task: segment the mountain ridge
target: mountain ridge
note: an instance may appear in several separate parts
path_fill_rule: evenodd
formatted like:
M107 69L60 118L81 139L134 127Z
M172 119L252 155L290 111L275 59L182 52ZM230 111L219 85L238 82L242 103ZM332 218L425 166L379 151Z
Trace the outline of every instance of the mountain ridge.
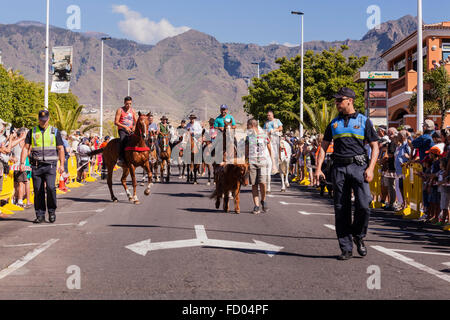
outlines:
M178 119L194 112L203 120L218 113L217 109L220 104L228 104L233 114L241 121L246 118L241 97L247 94L247 87L243 77L247 76L256 77L256 67L250 63L259 60L262 74L277 68L276 58L284 56L291 58L300 53L300 47L289 47L279 44L260 46L256 44L234 43L221 43L214 36L192 29L185 33L165 39L154 45L145 45L131 40L114 38L105 42L105 84L104 88L105 106L109 108L118 107L126 94L128 76L137 78L131 83L133 97L136 105L145 107L158 114L164 113ZM75 32L52 26L50 34L51 46L73 45L74 51L72 92L80 97L80 103L98 107L100 75L100 37L105 34L96 32ZM30 80L43 82L45 26L37 22L23 21L15 24L0 24L0 48L3 52L3 61L6 66L18 69ZM305 49L317 52L344 44L350 48L344 55L369 56L369 60L362 70L381 70L386 68L385 63L379 57L382 52L411 33L417 26L416 18L408 15L396 20L391 20L381 24L380 29L371 30L359 40L348 39L341 41L312 41L304 43Z

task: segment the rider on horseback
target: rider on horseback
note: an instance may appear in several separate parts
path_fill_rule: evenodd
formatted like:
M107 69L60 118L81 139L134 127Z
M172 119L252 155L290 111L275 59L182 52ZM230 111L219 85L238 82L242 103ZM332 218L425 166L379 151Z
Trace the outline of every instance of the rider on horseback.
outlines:
M116 112L115 119L115 125L118 127L118 131L120 140L120 146L118 164L119 166L123 166L125 161L124 158L124 150L127 142L127 138L134 132L137 121L137 117L135 112L132 106L132 98L128 96L124 98L124 106L119 108Z
M228 113L228 106L226 105L221 105L220 109L220 113L221 113L216 119L214 125L215 128L223 132L225 129L225 124L231 124L231 129L236 129L236 122L233 116L229 114Z

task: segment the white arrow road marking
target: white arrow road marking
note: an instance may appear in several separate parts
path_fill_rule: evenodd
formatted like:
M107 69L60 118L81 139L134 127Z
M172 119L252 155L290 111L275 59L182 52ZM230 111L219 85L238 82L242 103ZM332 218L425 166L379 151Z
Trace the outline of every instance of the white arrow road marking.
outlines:
M263 251L271 257L272 257L284 248L256 240L252 243L239 242L235 241L222 240L208 239L205 229L203 225L195 225L196 239L180 240L155 243L151 243L151 239L150 239L126 246L126 248L140 255L145 256L149 251L153 251L165 249L170 249L190 247L210 247L225 248L249 250Z
M0 279L4 278L13 272L17 270L25 265L30 261L40 254L46 250L52 245L58 241L60 239L50 239L50 240L40 245L39 247L28 253L23 257L18 260L6 268L0 271Z
M88 221L81 221L80 223L76 223L60 224L51 224L37 225L29 226L29 228L39 228L50 227L67 226L76 226L80 227L84 226L87 222Z
M334 216L334 214L322 213L311 213L303 211L299 211L297 212L303 215L315 215L330 216Z
M278 202L283 205L293 205L310 206L333 206L333 205L321 203L290 203L282 201Z
M334 225L326 224L324 224L324 226L332 230L336 230Z
M91 210L77 211L61 212L57 212L57 214L67 214L84 213L99 213L103 212L106 208L101 208L99 209Z
M28 243L30 244L25 244L9 245L2 245L2 247L7 248L22 247L31 246L35 246L41 244L39 243Z
M398 253L393 250L385 248L381 246L370 246L373 248L385 254L405 263L418 269L433 275L448 282L450 282L450 276L439 271L433 269L425 265L421 264L410 258L405 256Z

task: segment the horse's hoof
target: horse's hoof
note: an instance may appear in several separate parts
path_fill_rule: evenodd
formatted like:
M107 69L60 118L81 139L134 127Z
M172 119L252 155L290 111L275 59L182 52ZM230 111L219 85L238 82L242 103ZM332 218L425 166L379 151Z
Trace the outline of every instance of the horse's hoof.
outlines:
M113 203L117 203L118 201L118 199L116 198L114 198L112 199Z
M145 190L144 193L146 196L150 195L150 190Z
M286 190L285 189L281 189L281 192L286 192Z
M240 211L235 211L235 214L240 214Z
M210 186L212 184L209 182L208 181L207 186Z
M141 204L140 201L134 201L135 206L136 205L140 205Z

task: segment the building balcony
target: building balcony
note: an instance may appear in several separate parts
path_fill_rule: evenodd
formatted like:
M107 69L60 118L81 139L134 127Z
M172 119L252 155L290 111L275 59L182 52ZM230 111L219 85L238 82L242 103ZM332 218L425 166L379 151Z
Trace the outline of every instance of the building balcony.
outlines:
M417 90L417 72L413 70L410 70L402 77L397 80L390 83L389 86L389 98L390 98L394 97L405 92L412 92Z

